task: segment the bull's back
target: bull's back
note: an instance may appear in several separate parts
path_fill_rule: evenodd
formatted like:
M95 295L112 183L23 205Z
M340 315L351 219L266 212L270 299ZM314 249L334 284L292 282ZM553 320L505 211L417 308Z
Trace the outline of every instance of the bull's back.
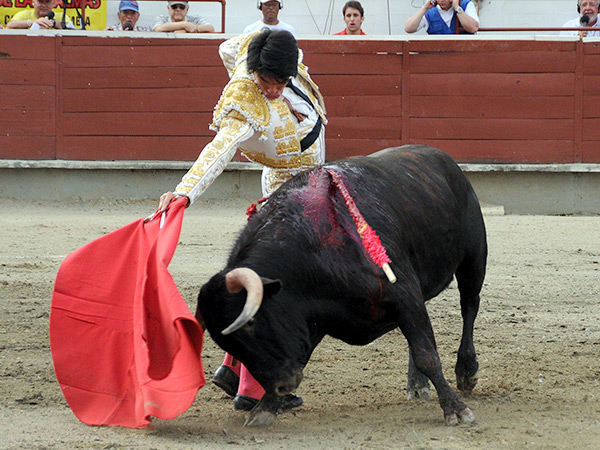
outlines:
M350 159L334 164L345 174L357 205L367 221L378 233L393 263L402 267L410 267L420 280L423 293L426 299L435 296L446 287L462 260L469 255L475 257L484 256L486 249L484 224L479 203L470 182L453 159L441 150L424 146L405 146L383 150L368 156Z
M373 263L366 256L346 204L334 187L327 169L337 172L366 222L375 230L395 267L404 274L418 279L423 295L427 299L437 295L450 281L462 258L470 251L467 247L480 247L485 235L478 202L468 180L454 161L442 151L428 147L407 146L382 150L369 156L349 158L295 176L274 193L256 216L249 223L238 240L228 263L230 267L245 266L253 268L263 276L282 279L305 290L306 279L314 279L310 286L320 286L323 291L330 285L335 292L347 289L346 295L351 295L356 284L362 288L372 282L374 291L380 290L377 279L365 279L364 274Z

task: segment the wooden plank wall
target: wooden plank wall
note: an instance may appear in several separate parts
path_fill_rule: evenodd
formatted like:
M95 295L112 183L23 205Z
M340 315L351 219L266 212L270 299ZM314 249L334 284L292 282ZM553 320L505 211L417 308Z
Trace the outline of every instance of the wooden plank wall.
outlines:
M328 159L336 159L350 155L367 154L389 146L402 145L402 88L403 70L402 55L403 41L357 41L306 41L300 43L310 73L324 95L329 124L326 128L326 149Z
M600 105L600 43L595 42L585 45L581 51L584 55L582 66L582 78L583 78L581 90L582 96L582 100L578 106L582 112L581 114L582 118L581 135L582 133L581 158L582 162L600 162L600 109L598 105Z
M435 41L410 42L410 103L408 107L409 129L405 138L410 142L424 142L443 149L463 161L484 162L559 163L574 162L575 130L575 95L576 43L551 41L463 41L447 41L442 48Z
M218 54L218 40L159 39L84 37L64 39L62 63L64 86L63 116L64 120L63 143L57 151L57 157L61 159L93 160L194 160L214 134L208 127L212 117L212 111L228 78Z
M0 36L0 158L21 159L54 159L56 155L56 140L57 116L56 112L57 90L56 39L32 39L22 36Z
M310 72L325 96L329 122L326 131L328 159L369 153L385 147L413 143L429 144L444 149L461 162L538 163L600 162L600 113L596 107L600 98L600 44L592 42L516 40L427 40L409 41L300 40ZM0 34L0 159L129 160L193 160L214 134L208 128L214 107L228 78L217 51L221 38L180 39L80 36L31 36Z

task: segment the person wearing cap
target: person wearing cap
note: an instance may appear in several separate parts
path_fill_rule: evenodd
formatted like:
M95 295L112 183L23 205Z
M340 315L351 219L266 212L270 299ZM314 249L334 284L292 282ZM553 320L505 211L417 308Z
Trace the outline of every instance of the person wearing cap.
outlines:
M362 25L364 21L364 10L360 2L352 0L345 3L343 10L343 18L346 25L345 29L333 35L366 35L362 29Z
M278 15L279 15L279 11L283 6L280 0L259 0L258 7L261 11L263 16L263 19L248 25L242 33L247 34L253 33L262 29L266 28L274 30L282 30L290 32L294 37L296 34L295 28L285 22L279 20Z
M161 196L156 214L163 213L174 198L188 197L188 205L193 203L223 171L239 149L246 158L263 166L261 181L263 196L267 197L286 181L301 171L325 164L325 110L323 98L318 88L309 75L307 67L302 63L302 54L293 35L287 31L266 29L251 35L243 35L227 40L220 45L219 52L230 78L214 110L211 128L218 133L204 148L191 168L184 176L173 192L167 192ZM230 355L226 355L225 360L213 375L213 382L234 398L234 409L239 410L251 410L264 395L264 389L241 364ZM291 394L284 397L284 409L300 406L303 398Z
M33 9L27 9L17 12L7 24L7 29L62 29L62 20L64 12L61 8L55 12L52 11L54 4L54 0L33 0ZM74 27L67 15L65 22L67 28L74 29Z
M140 16L139 7L137 0L121 0L119 4L119 9L118 13L119 23L118 23L106 28L107 31L151 31L150 27L141 25L137 25Z
M200 33L214 33L214 26L201 16L188 14L189 6L187 1L177 0L175 1L169 1L167 6L169 15L158 15L153 26L153 31L158 32Z

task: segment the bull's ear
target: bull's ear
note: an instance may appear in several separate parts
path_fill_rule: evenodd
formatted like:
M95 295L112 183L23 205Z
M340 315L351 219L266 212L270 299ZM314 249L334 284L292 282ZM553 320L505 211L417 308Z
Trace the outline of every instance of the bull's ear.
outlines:
M261 277L261 280L263 284L264 292L264 296L272 296L276 294L280 291L282 285L280 280L274 280L267 278Z

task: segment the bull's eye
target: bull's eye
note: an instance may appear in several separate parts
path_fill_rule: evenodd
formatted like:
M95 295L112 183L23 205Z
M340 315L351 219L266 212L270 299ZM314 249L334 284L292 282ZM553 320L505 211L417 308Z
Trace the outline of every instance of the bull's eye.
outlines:
M255 319L253 318L252 318L248 320L248 322L244 325L243 329L245 333L250 336L254 335L255 331L254 327L255 323Z

